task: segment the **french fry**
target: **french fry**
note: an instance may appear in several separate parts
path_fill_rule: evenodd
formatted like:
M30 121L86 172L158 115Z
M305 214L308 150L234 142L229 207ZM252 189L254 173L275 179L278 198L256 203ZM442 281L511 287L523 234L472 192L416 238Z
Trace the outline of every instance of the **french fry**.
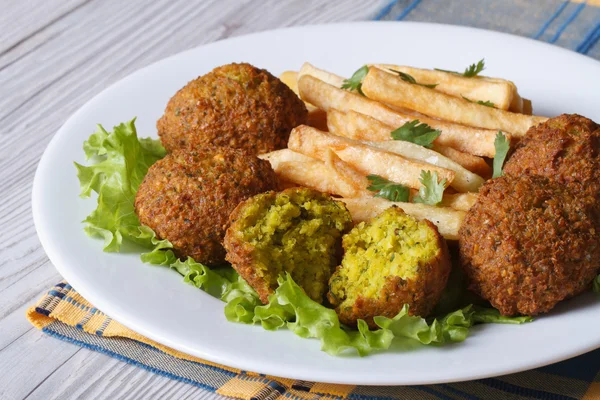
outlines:
M299 71L297 79L299 80L303 75L309 75L335 87L340 88L343 84L344 78L324 70L319 69L315 67L309 63L305 62Z
M339 136L343 136L351 139L365 141L387 141L392 140L391 133L394 128L370 116L351 110L344 112L332 108L327 111L327 123L329 132Z
M420 177L421 171L426 170L437 173L439 179L446 179L449 185L454 180L455 172L448 169L439 167L434 165L406 158L393 153L363 144L357 141L330 134L305 125L301 125L293 129L289 137L288 149L326 161L327 149L332 149L339 158L364 175L375 174L394 182L416 189L421 187Z
M461 75L443 71L423 69L406 66L402 66L386 64L374 64L373 66L381 69L392 74L398 71L411 75L418 82L424 84L437 84L435 90L460 98L463 96L473 101L491 101L498 109L508 110L512 103L516 93L511 82L502 79L494 80L489 80L484 77L465 77Z
M321 160L314 160L307 162L285 162L279 165L279 168L275 172L282 178L287 181L292 182L298 185L311 188L321 192L350 197L358 197L355 188L344 181L338 179L336 172L327 167Z
M508 132L519 138L524 136L530 127L546 121L546 117L531 116L514 113L478 104L418 85L409 83L382 70L372 67L364 79L362 85L362 90L366 96L374 100L413 110L423 114L465 125Z
M291 180L287 179L286 175L293 177L296 175L292 172L289 174L283 174L284 169L281 166L288 163L296 163L300 164L305 163L310 163L317 160L299 153L294 152L288 149L281 149L268 153L257 155L258 158L269 161L273 170L274 170L279 179L279 188L283 190L291 187L295 187L302 184L298 182L294 182Z
M381 141L392 140L390 133L394 128L372 117L357 112L352 110L345 113L334 109L330 109L327 116L329 131L335 134L357 140L370 141ZM432 149L454 161L468 170L476 174L485 178L491 177L491 169L484 159L478 156L462 152L451 147L440 145L435 142Z
M512 100L508 109L510 111L516 113L521 113L531 115L531 113L524 112L525 103L525 99L521 98L518 92L516 85L511 81L500 78L497 78L481 76L476 78L485 80L489 82L498 83L500 82L509 84L513 93Z
M389 201L385 199L373 197L369 198L343 198L341 199L346 205L355 223L369 220L378 215L386 209L395 205L403 209L405 213L414 217L420 220L426 219L432 222L436 226L443 237L449 240L458 240L458 232L466 213L465 211L461 211L446 207L440 207L421 204L394 202Z
M449 185L460 192L477 192L484 182L483 178L471 172L457 163L435 151L413 143L402 141L387 141L385 142L366 142L365 144L414 160L423 162L453 171L455 174L454 180Z
M405 72L415 78L417 82L424 84L436 84L435 90L460 98L465 97L472 101L490 101L494 104L496 108L506 110L517 113L532 115L526 111L525 99L521 99L515 84L511 81L499 78L485 77L487 76L468 77L444 71L415 68L414 67L385 64L372 64L372 66L378 68L395 75L395 71Z
M258 156L259 158L268 160L276 174L285 181L335 195L350 197L372 196L374 194L366 189L369 183L367 178L353 169L341 160L331 150L325 153L326 162L300 154L288 149L283 149Z
M315 159L300 153L295 152L289 149L282 149L259 155L258 154L258 158L269 161L272 167L276 172L281 163L288 162L307 162L314 161Z
M475 193L458 193L456 194L444 194L442 201L438 206L445 207L449 207L458 210L463 211L467 211L474 205L478 198L478 195Z
M335 172L338 181L343 181L354 188L354 197L370 197L375 194L367 189L370 183L367 177L359 172L350 165L339 158L335 152L328 148L325 153L325 165L331 170ZM340 191L332 194L335 194L346 197L346 195Z
M415 120L416 116L400 113L393 110L385 105L355 93L344 90L326 83L310 75L302 75L298 81L299 93L302 99L324 110L336 109L343 112L354 111L370 116L390 126L398 127L407 122ZM493 157L495 153L494 141L497 131L470 127L424 117L418 117L419 120L442 132L441 136L436 140L437 144L448 146L467 153L482 156Z
M456 172L455 178L452 182L452 187L462 192L477 192L479 188L484 182L483 178L471 172L459 164L437 152L409 142L391 140L390 132L394 129L368 116L352 111L345 113L332 109L328 113L328 126L331 133L357 140L366 141L366 144L409 158L425 162Z
M307 102L305 102L308 111L307 124L321 130L327 131L326 116L326 112L318 108ZM298 72L294 71L284 71L278 78L298 95Z
M521 97L518 93L517 87L516 86L513 82L509 81L506 81L510 83L513 93L513 97L510 105L508 111L510 111L516 113L523 113L524 103L523 99Z
M533 111L532 106L532 101L528 99L524 98L522 99L523 103L522 112L527 115L532 115Z
M478 156L462 152L450 147L434 144L433 149L448 158L456 162L468 170L486 179L492 178L492 169L484 159Z
M293 91L294 91L294 93L298 94L298 72L294 71L284 71L284 72L280 74L279 79Z

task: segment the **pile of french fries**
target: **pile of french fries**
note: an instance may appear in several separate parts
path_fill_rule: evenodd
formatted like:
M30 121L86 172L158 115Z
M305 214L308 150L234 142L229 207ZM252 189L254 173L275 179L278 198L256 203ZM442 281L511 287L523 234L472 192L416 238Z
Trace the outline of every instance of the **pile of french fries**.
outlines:
M532 116L531 102L520 97L514 83L503 79L483 77L467 77L449 72L393 65L372 64L362 82L362 94L342 88L344 78L305 63L299 71L286 71L279 77L306 102L309 113L308 125L297 126L291 133L287 148L259 156L269 161L278 176L291 185L301 185L338 196L344 201L356 222L368 220L395 204L417 219L429 219L446 239L455 240L465 214L477 199L477 191L491 175L489 159L495 156L495 137L501 130L508 140L519 140L531 126L546 121L544 117ZM436 206L409 202L394 202L374 196L375 192L368 190L370 183L367 175L376 175L411 189L411 197L419 191L421 171L430 171L448 183L442 202ZM416 119L442 132L430 148L392 138L391 132L406 123ZM410 74L419 84L403 81L396 71ZM476 102L493 102L494 108ZM438 84L433 88L423 86L427 84Z

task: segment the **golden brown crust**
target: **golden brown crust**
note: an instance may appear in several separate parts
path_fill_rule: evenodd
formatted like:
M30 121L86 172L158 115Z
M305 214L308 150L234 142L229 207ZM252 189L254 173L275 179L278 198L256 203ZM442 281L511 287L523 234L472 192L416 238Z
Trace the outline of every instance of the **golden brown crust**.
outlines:
M170 240L178 257L192 257L195 261L211 265L223 264L225 255L222 242L229 219L230 212L242 201L256 194L276 188L277 178L269 163L240 150L221 148L208 148L203 150L175 152L156 162L149 170L136 194L135 209L141 223L153 229L159 238Z
M168 151L189 147L203 147L209 145L240 148L254 154L261 154L286 147L287 142L291 129L307 122L307 110L304 104L293 91L267 71L244 63L226 65L216 68L211 72L190 82L171 98L162 117L157 123L158 133L163 144Z
M487 183L480 191L479 199L468 213L459 232L459 239L461 263L470 281L470 289L486 299L504 315L533 315L549 311L560 301L585 291L599 272L600 242L595 226L593 206L578 193L566 186L539 176L522 176L517 178L505 177L497 178Z
M405 280L397 276L388 276L381 286L378 299L366 298L360 295L351 307L336 306L336 311L341 322L349 326L356 326L358 318L365 320L371 329L379 328L374 322L373 317L378 316L392 318L398 314L405 304L409 304L409 315L425 317L431 312L437 303L446 285L451 269L451 263L448 248L445 240L439 233L436 226L428 220L424 220L430 230L435 231L436 246L439 250L436 256L427 262L420 265L417 279L409 279ZM337 301L329 294L328 299L335 306ZM396 208L400 214L405 215L401 208Z
M534 175L541 175L565 184L571 184L580 185L580 189L592 190L594 195L600 194L600 127L590 119L574 114L564 114L529 129L524 139L519 142L504 168L504 173L509 176Z
M226 232L224 240L224 247L227 251L226 255L226 259L238 273L257 293L262 303L267 305L268 301L268 297L273 291L265 280L256 274L256 269L254 265L254 259L253 255L255 248L249 243L240 239L235 233L241 228L236 223L245 208L253 199L248 199L237 206L230 216L230 224ZM273 201L278 193L271 191L263 194Z

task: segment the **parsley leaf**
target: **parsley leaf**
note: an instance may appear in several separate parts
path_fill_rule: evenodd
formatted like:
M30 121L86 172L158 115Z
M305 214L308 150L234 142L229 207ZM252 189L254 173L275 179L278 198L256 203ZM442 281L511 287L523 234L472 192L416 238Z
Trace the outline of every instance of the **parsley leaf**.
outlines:
M364 94L361 89L363 80L369 71L369 66L365 65L355 72L350 79L345 79L341 87L342 89L346 89L350 91L356 91L360 94L364 96Z
M418 83L415 79L415 78L408 74L396 70L390 69L392 71L398 74L402 80L412 84L416 84L425 87L432 89L436 87L439 84L424 84Z
M380 176L376 175L368 175L367 177L371 184L371 185L366 188L371 191L378 191L378 193L374 196L384 198L391 201L398 202L407 202L409 199L410 189L400 184L395 183L388 180Z
M447 181L446 179L442 179L439 183L437 172L426 171L422 170L419 179L422 185L419 189L418 195L414 197L413 202L416 203L422 203L430 205L436 205L441 202Z
M461 75L465 77L474 77L476 76L485 69L485 64L484 59L482 59L476 64L472 64L468 67L465 70L462 74L458 72L454 71L445 70L436 68L434 69L436 70L444 72L452 73Z
M510 147L510 142L502 132L498 131L494 142L495 148L495 154L493 162L493 178L499 177L503 175L502 168L506 157Z
M412 120L414 121L407 122L402 126L391 132L391 137L395 140L400 140L414 143L431 149L433 141L439 137L441 133L441 131L432 128L428 125L417 120Z
M465 70L463 74L463 76L468 77L472 77L476 76L485 69L485 64L484 59L482 59L476 64L472 64L467 68Z
M474 103L482 105L489 107L496 108L495 104L493 102L489 101L484 101L478 100L480 101L474 101L466 97L461 95L463 99L464 99L472 103Z

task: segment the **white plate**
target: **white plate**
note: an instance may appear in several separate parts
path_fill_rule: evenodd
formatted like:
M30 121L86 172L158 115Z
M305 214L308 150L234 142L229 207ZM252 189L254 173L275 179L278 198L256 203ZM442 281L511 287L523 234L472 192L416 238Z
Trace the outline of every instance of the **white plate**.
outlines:
M178 350L224 365L289 378L336 383L383 385L425 384L475 379L520 371L559 361L600 347L600 301L588 294L562 304L552 313L524 326L486 325L476 328L464 343L439 348L422 347L409 351L377 354L366 357L332 357L320 351L319 341L300 338L288 331L268 332L259 327L230 323L224 317L222 303L190 285L185 284L177 273L166 268L142 264L138 254L113 254L101 252L102 242L85 236L81 222L95 206L95 200L81 200L73 161L84 162L82 143L94 130L96 122L107 128L136 116L140 136L155 136L155 122L161 115L169 98L187 82L221 64L246 61L277 74L289 69L297 69L306 61L346 76L368 61L460 70L485 56L486 74L514 80L522 95L533 100L535 112L546 115L575 112L600 121L600 63L566 50L523 38L469 28L417 23L357 23L294 28L255 34L214 43L176 55L138 71L96 96L69 119L51 141L40 162L35 178L33 192L33 213L39 237L50 259L62 275L86 298L104 312L137 332Z

